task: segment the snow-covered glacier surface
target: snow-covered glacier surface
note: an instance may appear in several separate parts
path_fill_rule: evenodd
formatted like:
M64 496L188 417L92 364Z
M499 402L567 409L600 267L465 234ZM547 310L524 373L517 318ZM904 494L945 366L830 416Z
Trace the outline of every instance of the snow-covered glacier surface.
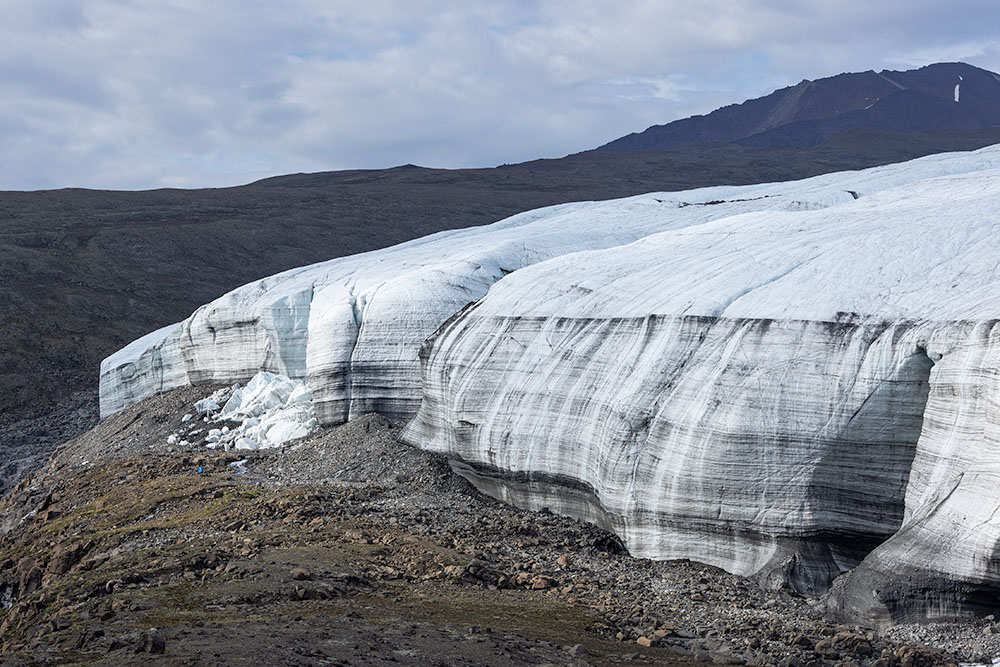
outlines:
M532 264L578 251L616 247L657 232L686 228L748 212L791 212L825 208L920 179L1000 166L1000 152L988 150L965 154L945 154L864 171L830 174L795 182L735 187L712 187L676 193L659 193L612 201L568 204L527 212L484 227L444 232L386 249L298 268L243 286L202 307L183 322L155 331L105 359L100 370L100 410L103 417L153 394L189 384L245 382L261 370L305 380L314 397L319 422L330 425L373 410L395 419L411 418L420 403L419 347L425 338L458 309L482 297L492 284L507 274Z
M293 270L237 289L177 324L145 337L105 360L101 370L101 410L105 415L154 393L189 383L242 382L262 370L305 380L321 424L337 423L372 410L411 421L404 436L416 445L445 453L479 488L513 502L586 517L618 532L637 556L691 558L816 594L843 572L827 599L834 612L877 622L962 615L998 606L1000 516L1000 363L1000 211L1000 147L785 183L654 194L608 202L571 204L530 212L485 227L442 233L391 248Z

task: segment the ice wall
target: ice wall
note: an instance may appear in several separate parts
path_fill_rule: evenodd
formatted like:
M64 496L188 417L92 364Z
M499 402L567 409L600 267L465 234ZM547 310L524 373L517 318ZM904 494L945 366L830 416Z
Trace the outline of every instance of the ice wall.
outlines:
M321 423L337 423L374 409L400 421L418 414L405 431L409 442L445 453L482 489L513 502L580 515L619 532L637 555L692 558L808 592L822 592L837 577L827 601L834 612L875 622L958 616L995 608L1000 590L1000 492L998 344L1000 309L1000 149L992 148L796 182L655 194L610 202L571 204L527 213L489 226L439 234L388 249L293 270L240 288L108 358L102 366L101 398L104 415L146 396L188 383L244 381L262 369L306 380Z
M442 326L423 348L423 405L403 434L407 441L448 455L482 490L524 506L549 509L594 520L619 533L634 554L657 558L690 558L810 593L823 592L837 576L859 565L857 572L838 582L830 603L847 617L877 622L952 617L998 607L1000 560L994 552L1000 538L1000 442L1000 326L1000 171L988 171L920 181L815 212L748 214L648 237L626 246L553 259L506 277L483 299Z

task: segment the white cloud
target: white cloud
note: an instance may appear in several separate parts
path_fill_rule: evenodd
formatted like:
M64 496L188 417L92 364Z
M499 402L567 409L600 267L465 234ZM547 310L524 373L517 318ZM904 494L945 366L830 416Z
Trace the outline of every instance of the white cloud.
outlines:
M1000 48L992 32L1000 13L990 1L943 3L921 0L904 3L714 0L699 3L654 0L498 0L494 3L292 0L280 4L258 0L78 0L61 3L6 0L0 40L0 189L75 186L130 188L235 184L275 173L416 163L439 167L483 166L560 155L590 148L629 132L763 94L777 87L845 71L919 66L935 60L965 60L989 69L1000 70Z

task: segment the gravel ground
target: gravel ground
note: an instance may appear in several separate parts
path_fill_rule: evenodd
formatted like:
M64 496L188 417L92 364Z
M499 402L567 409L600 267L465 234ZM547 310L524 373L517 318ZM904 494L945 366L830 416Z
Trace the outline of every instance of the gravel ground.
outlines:
M57 446L88 431L98 423L97 391L78 391L68 395L55 407L48 406L15 413L0 412L0 496L4 495L27 473L43 466Z
M74 661L84 664L114 664L139 651L166 664L236 664L261 661L289 664L733 664L902 666L968 661L986 662L1000 653L1000 625L990 619L959 625L902 626L882 632L824 621L816 601L768 589L718 569L687 561L657 562L629 557L616 537L570 518L519 510L479 494L439 458L397 442L395 426L374 414L322 432L277 452L214 452L204 449L205 423L179 421L211 388L184 389L129 408L59 449L48 466L26 478L0 505L0 601L10 607L0 618L0 652L7 664ZM182 428L191 446L166 446L167 435Z

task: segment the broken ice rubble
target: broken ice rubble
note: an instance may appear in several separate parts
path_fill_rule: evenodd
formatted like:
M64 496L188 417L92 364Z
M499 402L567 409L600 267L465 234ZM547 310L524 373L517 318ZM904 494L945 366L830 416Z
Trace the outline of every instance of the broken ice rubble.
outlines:
M226 422L220 428L209 428L205 441L208 448L251 450L277 447L310 434L319 426L314 414L311 393L302 381L291 379L285 376L261 371L245 386L235 385L221 389L194 404L197 412L211 422ZM177 444L181 437L178 432L168 436L167 444ZM197 435L203 429L191 430L187 435Z

